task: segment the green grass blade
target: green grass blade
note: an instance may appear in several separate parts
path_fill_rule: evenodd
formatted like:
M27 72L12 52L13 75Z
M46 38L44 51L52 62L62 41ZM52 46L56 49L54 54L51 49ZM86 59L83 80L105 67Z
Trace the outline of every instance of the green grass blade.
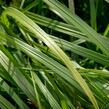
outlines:
M96 52L88 49L80 46L72 43L59 38L53 36L49 36L54 39L59 46L67 50L69 50L75 53L84 57L86 57L95 61L104 65L108 66L109 64L108 59L109 61L109 57L102 54Z
M41 109L42 109L42 108L39 96L36 86L34 76L33 72L34 73L33 71L30 71L33 84L35 93L36 98L38 102L38 108Z
M78 30L78 29L71 25L61 22L60 22L56 20L51 19L43 16L40 16L40 15L29 12L25 12L25 14L29 17L36 23L40 25L45 26L54 30L67 34L74 37L80 38L85 40L90 41L87 37L88 36L84 36L86 35L84 34Z
M0 105L1 105L1 107L4 107L2 109L16 109L14 105L11 103L7 99L0 95ZM5 108L4 108L5 107Z
M12 70L9 72L8 71L9 63L9 59L1 50L0 52L0 63L11 77L12 77L15 82L16 84L17 82L17 84L22 90L34 103L35 104L37 104L37 102L34 96L35 95L32 85L30 83L20 71L20 70L16 68L14 70L10 69ZM4 51L3 48L2 50Z
M41 81L37 75L36 76L35 71L33 74L35 82L38 86L41 91L44 95L46 99L47 99L50 104L52 108L53 109L61 109L61 108L57 101L54 99L52 95L46 87Z
M86 57L92 60L94 60L94 61L106 66L109 66L109 61L108 63L109 57L108 56L98 53L95 51L88 49L84 47L82 47L76 44L82 43L84 41L80 39L73 42L70 42L60 38L53 36L49 35L60 47L66 50L69 50L81 56ZM52 53L50 52L48 53L52 55ZM32 36L34 35L32 34L31 34ZM25 29L24 27L23 29ZM34 41L33 43L35 43ZM54 55L53 57L55 57Z
M29 109L29 108L21 99L20 97L19 99L19 97L15 92L14 90L11 90L11 94L10 91L10 89L12 89L8 84L4 81L0 87L6 91L13 99L16 103L16 105L17 103L20 108L21 109ZM2 80L4 79L0 79L0 83Z
M96 21L97 23L96 18L96 11L95 0L89 0L90 2L90 20L92 28L96 30L97 32L97 26Z
M109 33L109 24L108 24L104 32L104 36L107 36Z
M26 15L31 18L34 22L38 24L46 27L57 31L60 32L65 33L63 34L68 34L68 35L82 39L83 39L83 42L85 40L89 42L90 42L94 43L92 42L94 41L89 38L88 37L85 33L83 33L77 29L79 29L80 28L76 28L74 25L63 23L64 22L59 22L59 21L44 17L37 14L36 14L29 12L25 12ZM109 45L107 45L109 41L109 39L108 38L100 37L102 41L102 43L105 43L108 47ZM107 28L106 30L108 30ZM107 31L106 32L107 34Z
M106 43L103 42L101 38L102 36L100 35L88 25L81 19L76 15L72 15L72 14L68 9L67 7L66 7L62 4L56 0L51 0L53 1L49 0L42 0L49 6L50 10L51 10L59 16L68 23L73 25L79 29L81 31L86 34L91 41L100 48L103 52L104 53L107 55L109 55L109 43L106 42Z

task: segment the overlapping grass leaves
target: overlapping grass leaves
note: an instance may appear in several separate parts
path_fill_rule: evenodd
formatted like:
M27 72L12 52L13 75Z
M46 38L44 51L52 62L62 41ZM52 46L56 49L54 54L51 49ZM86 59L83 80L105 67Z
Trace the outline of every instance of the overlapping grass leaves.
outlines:
M23 14L19 11L15 9L10 7L11 8L7 8L3 13L2 16L2 20L5 20L7 15L11 16L12 17L17 21L27 28L30 29L28 30L35 34L35 36L44 42L51 50L53 52L57 55L55 56L58 56L68 68L71 73L72 77L73 76L83 89L93 104L96 109L99 109L98 105L95 99L95 98L92 93L88 86L84 80L75 68L73 64L71 62L67 56L56 44L45 32L30 19Z

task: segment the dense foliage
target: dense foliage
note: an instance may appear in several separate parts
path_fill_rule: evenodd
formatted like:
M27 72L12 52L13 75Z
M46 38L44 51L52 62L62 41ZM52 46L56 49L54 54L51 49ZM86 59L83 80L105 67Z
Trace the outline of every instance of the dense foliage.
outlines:
M109 109L109 37L109 13L108 15L109 7L109 0L43 0L3 0L5 1L0 0L0 108L3 109L68 109Z

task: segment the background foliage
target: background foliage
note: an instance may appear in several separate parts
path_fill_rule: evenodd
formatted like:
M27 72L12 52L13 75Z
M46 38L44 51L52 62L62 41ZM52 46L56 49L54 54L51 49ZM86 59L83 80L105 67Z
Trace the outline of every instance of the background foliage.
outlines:
M109 13L108 15L109 7L108 0L55 0L6 0L2 1L2 0L0 2L0 68L0 108L3 109L44 109L108 109L109 107L109 44Z

